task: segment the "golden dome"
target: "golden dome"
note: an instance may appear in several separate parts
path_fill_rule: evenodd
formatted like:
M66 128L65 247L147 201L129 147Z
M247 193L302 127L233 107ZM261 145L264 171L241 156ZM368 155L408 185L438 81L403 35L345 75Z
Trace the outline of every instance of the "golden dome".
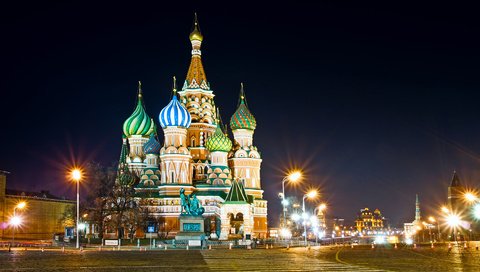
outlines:
M194 30L191 33L189 37L190 39L190 41L196 40L201 41L203 41L203 36L200 32L196 26L195 26Z
M193 31L189 34L190 41L197 40L201 42L202 40L203 42L203 36L200 31L198 22L197 18L197 14L195 12L194 26Z

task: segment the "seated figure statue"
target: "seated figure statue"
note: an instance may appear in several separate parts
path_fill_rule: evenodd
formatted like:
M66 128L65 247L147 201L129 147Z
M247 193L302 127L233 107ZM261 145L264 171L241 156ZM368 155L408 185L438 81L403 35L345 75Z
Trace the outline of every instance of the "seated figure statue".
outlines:
M189 200L190 204L189 210L191 215L201 215L204 213L205 209L202 207L201 206L200 202L196 196L196 194L192 194L191 197L193 198Z

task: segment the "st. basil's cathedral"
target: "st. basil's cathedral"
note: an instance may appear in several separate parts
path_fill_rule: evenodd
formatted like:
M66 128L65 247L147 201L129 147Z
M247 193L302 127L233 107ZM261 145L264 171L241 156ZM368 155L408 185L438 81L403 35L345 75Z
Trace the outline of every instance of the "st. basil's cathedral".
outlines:
M203 68L201 46L203 37L196 19L189 37L192 46L190 66L181 91L177 91L175 82L170 102L160 111L158 118L164 137L163 147L159 142L157 126L154 120L146 112L142 90L139 83L137 102L134 112L123 124L123 143L119 166L123 165L138 176L133 185L136 198L148 208L150 214L158 220L157 231L172 238L178 231L181 209L179 191L183 188L187 194L195 194L204 208L205 230L210 239L251 238L265 238L267 233L267 202L263 197L260 172L262 159L259 152L253 143L253 137L257 122L249 109L242 84L240 91L237 108L229 123L233 136L233 142L229 137L227 127L222 121L219 111L214 102L214 95Z

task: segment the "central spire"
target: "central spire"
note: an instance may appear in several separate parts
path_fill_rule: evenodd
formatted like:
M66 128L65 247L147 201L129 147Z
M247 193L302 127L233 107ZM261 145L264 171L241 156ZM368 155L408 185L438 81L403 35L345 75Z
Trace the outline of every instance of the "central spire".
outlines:
M203 35L201 34L199 25L196 13L195 14L193 29L189 36L192 46L192 57L185 83L183 89L198 89L209 90L209 88L206 76L201 59L201 46L203 39Z

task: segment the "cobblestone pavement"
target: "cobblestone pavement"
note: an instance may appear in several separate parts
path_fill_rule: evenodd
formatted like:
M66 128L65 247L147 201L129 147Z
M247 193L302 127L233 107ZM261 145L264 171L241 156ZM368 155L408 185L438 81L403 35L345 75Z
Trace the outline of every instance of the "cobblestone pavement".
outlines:
M278 249L257 249L253 250L239 249L188 250L114 251L103 251L87 250L82 252L73 250L62 252L58 250L26 250L0 251L0 271L127 271L131 272L142 271L441 271L480 271L480 251L473 249L454 248L449 251L447 247L431 249L427 248L403 248L381 247L374 249L367 247L321 247L308 250L304 248Z

